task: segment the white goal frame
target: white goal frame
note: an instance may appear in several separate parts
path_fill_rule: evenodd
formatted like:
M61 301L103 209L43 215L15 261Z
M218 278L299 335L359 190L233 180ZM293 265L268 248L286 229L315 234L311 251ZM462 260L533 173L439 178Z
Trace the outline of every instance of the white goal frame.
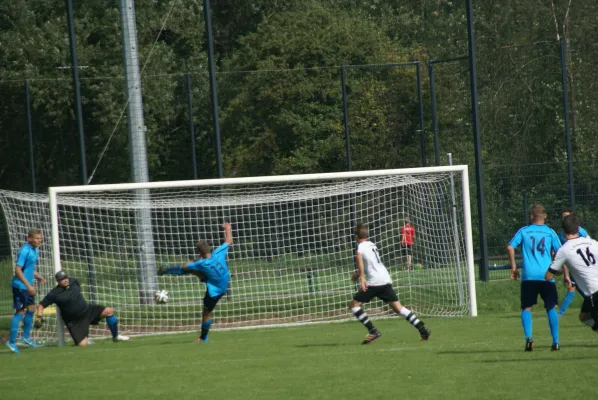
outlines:
M240 184L310 181L349 178L363 178L387 175L412 175L442 173L455 173L455 178L461 180L463 213L463 238L465 246L465 259L468 275L467 280L469 303L469 314L477 317L477 307L471 217L468 169L467 165L457 165L453 166L430 167L349 172L254 177L172 181L158 182L91 185L49 187L49 200L53 265L55 273L61 270L61 261L57 196L60 194L108 191L127 191L139 189L156 189L183 188L207 186L222 186ZM63 329L59 329L59 342L64 333Z

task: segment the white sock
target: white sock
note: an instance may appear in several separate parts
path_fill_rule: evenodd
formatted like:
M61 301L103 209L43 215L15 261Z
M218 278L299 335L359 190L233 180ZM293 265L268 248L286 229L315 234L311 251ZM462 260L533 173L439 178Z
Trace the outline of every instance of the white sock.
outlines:
M593 318L590 318L582 322L584 324L590 327L593 327L594 326L594 322Z
M400 314L404 316L404 317L408 317L411 312L410 310L405 307L403 307L400 312Z

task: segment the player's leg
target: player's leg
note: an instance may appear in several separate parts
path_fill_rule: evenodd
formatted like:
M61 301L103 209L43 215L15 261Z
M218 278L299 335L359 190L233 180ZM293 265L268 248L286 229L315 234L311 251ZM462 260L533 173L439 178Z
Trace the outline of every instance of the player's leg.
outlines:
M28 303L26 308L26 312L24 317L23 328L23 334L21 339L21 343L34 348L40 346L31 339L31 332L33 327L35 308L35 300L34 296L29 296Z
M559 321L558 314L555 307L558 305L558 294L555 282L543 282L542 289L540 293L543 300L547 315L552 338L552 350L560 350L559 331Z
M525 338L526 340L526 344L525 351L533 351L532 324L532 318L531 309L537 302L538 288L536 283L540 281L521 281L521 288L520 296L521 306L521 320Z
M407 256L407 260L408 268L411 268L412 264L412 252L411 250L412 246L408 245L406 246Z
M209 295L207 289L204 298L203 303L202 318L202 322L200 336L196 339L195 343L202 342L208 342L208 336L212 323L212 313L220 299L221 299L223 295L213 297Z
M12 287L13 301L13 308L15 309L15 313L11 320L9 338L5 345L14 353L20 353L16 343L17 338L21 323L24 318L26 310L27 298L28 294L26 290L22 290L14 287Z
M89 328L89 318L87 317L88 313L85 313L81 318L76 321L73 321L67 324L67 329L73 341L76 346L86 346L90 343L88 342Z
M376 329L366 313L361 307L363 303L367 303L376 296L377 291L377 287L368 287L367 291L358 291L353 298L354 299L347 304L353 314L364 326L368 331L368 335L361 344L368 344L375 340L381 336L380 332Z
M566 295L562 303L559 308L558 315L560 316L564 314L574 299L576 290L576 286L574 281L572 281L568 286L567 294Z
M407 321L419 331L422 340L428 340L431 333L431 331L425 327L424 321L419 320L417 316L409 309L401 304L394 290L391 285L388 285L387 289L379 296L382 300L386 301L395 312L405 317Z
M111 333L113 341L125 341L129 340L129 336L119 335L118 330L118 320L115 314L115 310L110 307L103 307L103 309L101 310L99 319L105 319L107 325Z
M584 296L584 298L579 315L579 320L584 324L590 327L593 327L595 322L594 319L591 314L592 304L590 297L586 296Z
M589 298L591 307L590 314L594 321L594 325L592 326L592 330L598 333L598 292L590 296L588 296Z

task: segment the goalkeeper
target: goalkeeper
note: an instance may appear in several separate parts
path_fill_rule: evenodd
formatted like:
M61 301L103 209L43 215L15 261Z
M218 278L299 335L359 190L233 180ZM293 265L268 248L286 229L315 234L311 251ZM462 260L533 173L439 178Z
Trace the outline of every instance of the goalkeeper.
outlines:
M60 271L55 274L57 286L50 291L37 306L37 313L34 325L37 328L41 328L43 324L43 309L53 304L56 304L71 336L75 344L79 346L85 346L89 344L88 340L89 328L90 325L97 325L100 320L105 318L112 335L114 341L128 341L129 337L118 334L118 328L117 319L113 308L97 305L91 305L86 302L81 293L80 285L77 280L69 278L68 274L64 271Z
M230 274L226 259L229 248L232 244L232 229L231 224L227 222L223 226L225 233L225 239L224 243L213 251L211 249L209 244L205 241L199 241L196 246L201 258L193 262L171 267L163 266L158 270L158 275L184 275L191 274L197 276L201 281L206 283L206 292L203 300L202 323L200 337L196 339L195 343L208 341L208 335L212 322L212 313L218 302L226 292L230 278Z

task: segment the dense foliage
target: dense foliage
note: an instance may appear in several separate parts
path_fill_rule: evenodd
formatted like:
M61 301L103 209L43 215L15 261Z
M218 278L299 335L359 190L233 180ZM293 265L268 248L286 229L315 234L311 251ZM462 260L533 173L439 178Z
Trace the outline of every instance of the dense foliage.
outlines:
M430 0L409 1L359 0L225 0L212 3L225 177L341 171L346 169L340 66L419 62L422 68L427 164L434 161L427 61L467 55L467 28L464 1ZM576 202L591 229L598 227L591 218L597 205L593 159L597 157L598 143L593 132L598 128L596 75L598 14L595 1L535 0L476 0L474 5L481 126L490 247L501 253L507 234L524 222L523 206L536 201L546 203L555 221L560 208L569 206L559 38L566 40L573 154L575 161ZM0 188L31 191L25 87L25 79L30 86L36 181L38 192L50 186L82 183L80 147L76 122L64 1L0 2ZM213 133L202 0L136 1L136 12L150 174L152 181L193 178L186 75L190 76L199 178L217 177L216 145ZM73 2L81 83L87 168L94 184L130 181L120 20L117 0L99 0L91 2ZM352 169L412 167L422 165L415 66L346 70ZM452 152L455 164L468 164L474 171L467 61L435 65L441 159L446 163L445 152Z

